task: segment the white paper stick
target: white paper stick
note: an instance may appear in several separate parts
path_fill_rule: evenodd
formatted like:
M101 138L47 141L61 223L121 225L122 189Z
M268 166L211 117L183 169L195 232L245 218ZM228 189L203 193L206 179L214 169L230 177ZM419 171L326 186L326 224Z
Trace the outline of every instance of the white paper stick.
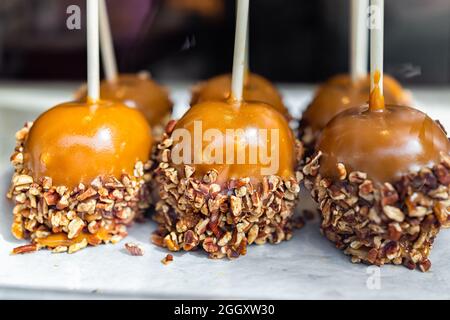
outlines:
M247 22L246 40L245 49L245 63L244 61L245 72L249 72L249 43L250 45L249 36L249 17L248 15ZM237 11L239 0L236 0L236 4L235 2L236 8L236 17L237 15ZM246 81L245 78L244 81Z
M236 28L235 38L234 53L231 90L232 88L232 97L238 101L242 101L243 95L243 86L245 67L245 51L247 32L247 28L249 5L249 0L239 0L238 3L237 13Z
M366 27L366 23L367 9L369 4L369 0L351 0L350 9L350 14L351 18L350 27L350 72L352 81L354 82L361 78L365 77L367 73L368 59L368 31Z
M371 0L371 13L370 11L372 21L369 21L370 27L370 61L371 83L371 92L375 86L374 81L374 77L376 72L378 71L380 75L379 83L378 83L381 96L383 93L383 59L384 43L383 45L384 37L384 0Z
M99 71L99 22L98 24L99 16L99 4L98 0L87 0L87 35L88 75L88 97L95 101L99 100L99 84L100 80Z
M100 0L100 42L102 57L103 66L105 74L107 81L114 81L117 77L118 72L117 69L116 57L115 55L109 20L107 8L105 0Z

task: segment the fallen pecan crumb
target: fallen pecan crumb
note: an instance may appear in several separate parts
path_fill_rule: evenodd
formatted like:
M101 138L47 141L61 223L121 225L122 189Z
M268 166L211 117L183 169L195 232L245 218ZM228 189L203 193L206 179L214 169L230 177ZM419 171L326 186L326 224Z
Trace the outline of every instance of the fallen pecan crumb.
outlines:
M127 251L133 256L142 256L144 255L144 251L142 247L142 246L139 245L134 243L127 243L124 245Z
M17 247L13 249L12 254L22 254L34 252L38 250L38 248L36 244L27 244L29 245L25 245Z
M165 265L167 265L174 261L173 255L169 254L168 254L160 261Z

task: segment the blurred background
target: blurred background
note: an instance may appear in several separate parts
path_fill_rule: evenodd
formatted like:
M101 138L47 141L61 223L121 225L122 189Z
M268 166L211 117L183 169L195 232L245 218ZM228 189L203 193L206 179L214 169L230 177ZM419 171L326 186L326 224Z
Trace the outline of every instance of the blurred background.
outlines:
M231 70L235 15L235 0L107 0L120 71L125 73L147 69L158 79L164 81L181 81L202 79ZM250 21L250 65L252 70L278 82L315 82L322 81L331 75L348 70L348 42L349 0L253 0L251 4ZM17 80L84 80L86 72L85 33L85 0L0 0L0 79ZM450 85L450 0L387 0L385 10L385 70L406 84ZM68 30L66 26L66 8L72 4L80 5L82 12L82 30Z

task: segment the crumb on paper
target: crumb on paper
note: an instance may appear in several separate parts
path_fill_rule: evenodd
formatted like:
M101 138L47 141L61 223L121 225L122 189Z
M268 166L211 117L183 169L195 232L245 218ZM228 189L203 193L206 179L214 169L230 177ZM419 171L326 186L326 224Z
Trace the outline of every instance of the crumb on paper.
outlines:
M167 254L164 259L161 260L161 262L165 265L167 265L171 263L172 261L173 263L173 255L169 254Z
M38 250L38 248L36 244L29 244L21 246L20 246L13 249L11 253L12 255L22 254L34 252Z
M144 251L142 247L142 246L139 245L134 243L126 243L125 246L126 250L133 256L142 256L144 255Z

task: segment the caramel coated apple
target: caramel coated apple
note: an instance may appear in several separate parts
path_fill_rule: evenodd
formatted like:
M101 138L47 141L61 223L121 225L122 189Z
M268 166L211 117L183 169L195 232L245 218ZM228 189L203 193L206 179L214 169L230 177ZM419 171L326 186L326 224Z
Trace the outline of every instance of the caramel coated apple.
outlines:
M44 177L51 177L54 185L62 185L73 189L80 183L88 184L98 176L113 176L119 179L123 173L132 174L136 162L140 160L144 162L148 160L152 142L151 129L143 115L138 111L120 103L103 101L93 102L71 102L58 105L45 112L34 122L24 147L24 165L36 181Z
M313 100L303 114L302 119L306 125L310 126L314 134L316 134L325 127L328 122L336 115L341 112L352 107L360 106L367 103L370 90L370 77L368 76L354 83L348 75L337 75L329 80L319 88ZM404 91L399 83L391 77L384 75L384 96L387 104L396 105L410 105L410 96Z
M294 173L295 155L294 149L295 141L291 130L285 118L270 106L263 103L256 103L244 102L240 104L236 102L209 101L194 105L177 123L172 134L173 140L177 141L176 135L184 132L193 137L188 145L192 156L190 163L178 163L178 170L183 170L185 164L195 168L195 174L201 178L204 174L213 169L218 171L217 183L221 184L233 178L250 178L254 181L260 181L263 175L276 175L286 178L295 177ZM182 154L183 140L178 138L179 142L173 146L172 161L174 160L174 154ZM252 159L251 150L256 151Z
M114 81L110 81L102 80L100 88L100 95L103 99L123 103L132 108L135 108L142 112L151 126L163 125L166 120L170 115L172 111L172 103L166 90L155 82L146 73L136 74L122 74ZM84 88L79 95L84 101L87 92Z
M371 109L367 105L360 107L352 108L341 113L328 123L318 140L317 147L323 154L320 165L320 171L323 177L339 179L339 174L337 167L338 162L344 164L347 172L358 171L367 173L368 178L376 182L394 182L409 172L417 172L423 167L432 167L440 162L440 152L447 154L450 150L449 141L444 131L436 122L420 111L409 107L388 105L384 108L379 109L375 108Z
M253 73L248 73L244 85L243 96L245 101L252 102L262 102L274 107L278 111L282 113L283 115L288 116L288 111L284 105L280 94L277 90L268 80L261 76ZM231 95L231 74L224 74L212 78L202 83L195 87L192 94L191 105L206 101L227 101Z

